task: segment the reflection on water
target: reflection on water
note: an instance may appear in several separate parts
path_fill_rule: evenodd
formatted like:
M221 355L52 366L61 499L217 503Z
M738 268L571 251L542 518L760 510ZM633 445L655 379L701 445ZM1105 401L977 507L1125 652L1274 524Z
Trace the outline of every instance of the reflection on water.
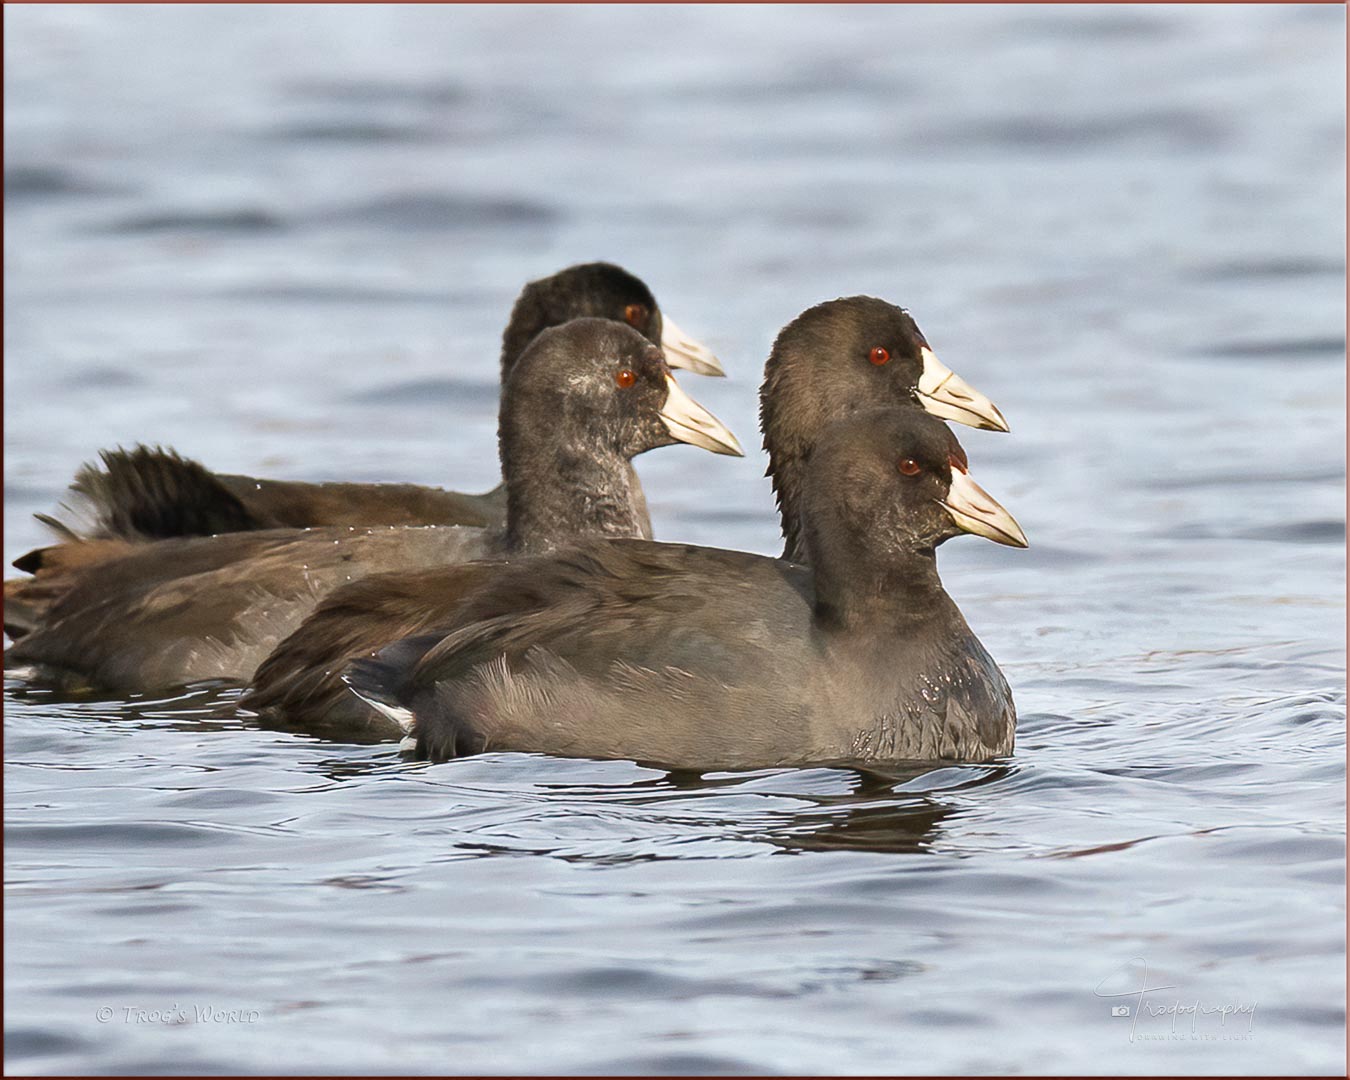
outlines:
M684 774L642 765L497 754L434 766L404 761L395 748L262 728L226 686L127 699L6 684L6 1063L11 1073L339 1071L480 1072L1336 1072L1344 1067L1344 12L1335 7L478 8L392 5L293 9L16 7L6 10L6 560L45 540L30 514L52 509L78 462L115 443L164 442L227 471L317 479L395 479L481 490L493 485L499 328L521 283L575 261L608 257L644 275L674 317L724 358L731 377L699 384L699 398L744 436L756 428L755 382L774 332L809 303L861 291L909 305L943 360L1000 403L1014 434L960 433L985 482L1028 528L1028 552L957 541L942 549L943 579L1013 685L1021 717L1016 754L995 765ZM776 554L773 500L758 461L708 464L675 447L639 463L659 536ZM1250 1038L1164 1039L1170 1019L1116 1018L1094 989L1139 959L1184 1002L1257 1004Z

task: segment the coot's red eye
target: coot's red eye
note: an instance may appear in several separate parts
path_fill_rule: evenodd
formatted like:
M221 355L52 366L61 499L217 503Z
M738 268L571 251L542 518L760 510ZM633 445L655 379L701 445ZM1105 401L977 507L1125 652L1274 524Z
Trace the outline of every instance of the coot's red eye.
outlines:
M626 368L617 372L615 376L616 384L621 388L627 389L633 386L636 381L636 375L633 370Z
M869 354L869 361L874 365L880 366L885 364L891 359L891 355L888 350L881 346L877 346L872 348Z
M899 472L907 476L913 476L918 474L921 470L921 466L912 458L906 458L900 460L897 465Z
M624 313L625 322L636 328L642 328L646 324L649 313L645 305L634 303L626 306Z

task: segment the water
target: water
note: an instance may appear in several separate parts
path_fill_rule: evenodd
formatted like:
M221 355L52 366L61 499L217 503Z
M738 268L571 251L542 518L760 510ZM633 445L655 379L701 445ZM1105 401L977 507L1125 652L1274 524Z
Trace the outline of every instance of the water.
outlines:
M733 378L685 383L753 446L757 375L775 330L811 302L866 291L909 305L943 360L1000 404L1015 434L960 432L977 478L1015 513L1033 541L1026 553L963 538L942 549L944 579L1015 689L1021 720L1016 755L1006 763L886 776L823 768L690 777L625 764L498 754L431 767L403 762L391 750L259 731L217 690L166 700L62 700L14 686L6 696L6 1053L9 1072L327 1071L958 1072L1339 1072L1344 1071L1344 10L1337 8L436 8L6 8L5 558L44 539L29 514L53 507L77 463L116 442L159 441L227 470L282 476L492 484L497 334L520 283L575 261L608 257L642 274L680 325L713 344ZM779 549L762 459L732 461L672 447L639 462L660 537L774 553Z

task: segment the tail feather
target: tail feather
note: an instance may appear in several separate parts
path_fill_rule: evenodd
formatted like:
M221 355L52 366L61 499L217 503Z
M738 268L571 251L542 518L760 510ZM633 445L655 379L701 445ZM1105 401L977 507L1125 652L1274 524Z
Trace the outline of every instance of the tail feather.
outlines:
M80 505L63 507L78 518L92 522L86 530L40 515L43 523L69 535L78 531L89 537L143 540L255 530L267 527L214 474L197 462L164 448L139 445L132 448L101 451L102 468L88 463L79 470L70 488Z
M414 712L399 701L397 693L393 688L396 684L397 669L377 657L357 659L351 662L342 675L343 680L355 695L400 727L406 735L412 736L416 720Z
M52 531L63 542L80 540L81 536L72 526L50 515L42 513L38 513L33 515L37 521ZM41 553L43 549L39 549L21 557L12 564L16 568L31 572L32 568L21 564L21 562Z
M411 680L419 660L444 637L441 632L408 637L387 646L374 656L354 659L343 670L342 679L357 696L398 724L411 736L417 736L415 711L408 701Z
M47 618L49 611L79 582L82 570L88 566L122 556L130 550L129 542L122 540L79 540L33 550L15 560L13 565L33 576L5 580L3 588L3 629L14 641L40 628Z
M128 544L147 540L266 528L223 483L200 464L158 447L138 446L101 452L102 468L89 464L82 466L71 485L72 504L61 504L69 521L41 513L34 517L54 533L60 542L31 551L14 560L13 567L33 576L4 582L4 632L16 640L38 629L56 603L76 584L79 568L126 553Z
M26 573L36 574L50 558L52 554L60 545L51 546L35 549L19 557L13 561L12 566ZM45 515L34 515L45 524L59 524L50 519ZM6 581L6 596L9 596L9 586L14 582Z
M12 640L16 640L32 632L40 626L42 619L52 600L50 596L35 595L34 579L11 579L4 582L3 621L3 630Z

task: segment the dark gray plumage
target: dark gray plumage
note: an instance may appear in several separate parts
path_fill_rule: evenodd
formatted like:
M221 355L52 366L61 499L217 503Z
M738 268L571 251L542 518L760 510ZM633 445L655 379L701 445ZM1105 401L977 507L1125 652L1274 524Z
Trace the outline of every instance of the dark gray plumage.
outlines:
M45 592L47 605L29 620L29 630L4 653L6 670L34 669L36 678L72 686L141 692L208 680L244 681L285 636L292 632L325 594L376 569L393 566L411 569L482 557L494 551L489 531L455 526L349 528L331 526L313 530L270 530L211 537L187 537L137 544L120 541L77 542L47 550L34 578L6 581L6 606Z
M946 427L919 410L892 410L847 417L821 436L802 472L801 536L813 568L731 551L635 541L584 544L565 552L490 569L435 633L393 644L374 659L353 662L347 678L359 694L411 728L419 756L437 759L486 750L535 751L572 756L627 758L686 768L747 768L844 760L984 760L1008 754L1013 748L1015 713L1007 683L942 587L935 565L935 546L964 530L1024 547L1017 524L966 476L964 454Z
M378 483L312 483L216 473L169 450L139 446L101 452L102 466L83 465L71 486L73 521L88 522L79 529L87 538L157 539L241 531L310 526L433 525L501 526L505 523L505 484L483 494L466 494L423 485ZM503 335L501 365L503 383L528 345L544 330L583 317L605 318L631 326L651 342L664 347L669 364L704 374L723 374L715 357L697 343L667 332L667 323L647 284L616 265L599 262L573 266L525 286L515 303ZM651 536L650 521L640 487L635 487L642 536ZM47 524L60 524L43 515Z
M801 476L820 431L833 419L880 407L939 409L994 427L1003 419L991 403L937 363L907 312L876 298L854 297L822 303L801 314L781 332L766 365L761 397L764 440L782 511L784 533L800 561L808 560L795 523L799 509ZM340 589L324 602L259 670L247 702L272 721L316 732L372 723L388 726L348 692L337 675L352 659L371 656L390 642L429 630L452 618L466 591L491 576L492 571L453 567L405 577L389 573ZM887 363L874 364L871 350L888 349ZM982 415L953 407L957 401L984 411ZM920 393L921 382L935 394Z
M738 454L733 436L675 385L659 349L623 323L583 318L539 334L513 369L503 400L500 423L501 456L510 494L506 530L444 527L278 530L132 544L124 541L74 541L25 557L36 576L6 583L6 599L22 611L24 636L6 653L6 666L32 665L74 675L91 684L118 689L147 689L209 679L245 680L330 590L373 572L442 566L504 552L541 552L583 536L637 536L641 530L632 455L683 440Z

